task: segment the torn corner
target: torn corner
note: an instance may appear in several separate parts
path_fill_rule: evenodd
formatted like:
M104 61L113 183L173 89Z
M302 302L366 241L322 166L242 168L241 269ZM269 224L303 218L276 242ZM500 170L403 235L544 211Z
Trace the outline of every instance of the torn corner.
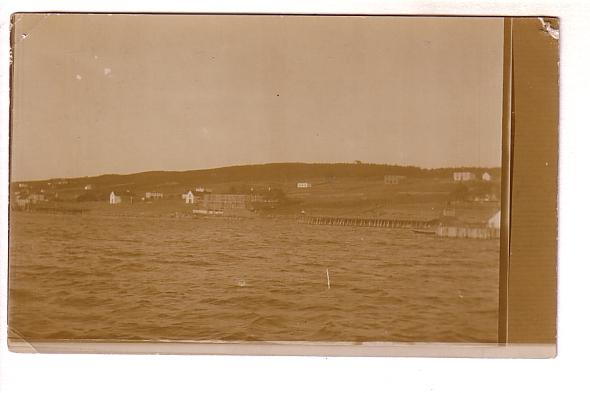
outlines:
M558 20L554 18L550 18L546 19L542 17L538 17L539 22L540 20L541 26L541 30L542 30L554 39L559 41L560 30L559 32L559 27L557 21Z

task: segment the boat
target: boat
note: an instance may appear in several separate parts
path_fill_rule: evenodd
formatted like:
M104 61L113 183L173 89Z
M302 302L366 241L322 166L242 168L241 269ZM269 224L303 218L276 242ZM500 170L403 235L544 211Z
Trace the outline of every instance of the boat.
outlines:
M434 230L427 230L413 229L412 231L417 234L431 235L435 235L436 233L436 231Z

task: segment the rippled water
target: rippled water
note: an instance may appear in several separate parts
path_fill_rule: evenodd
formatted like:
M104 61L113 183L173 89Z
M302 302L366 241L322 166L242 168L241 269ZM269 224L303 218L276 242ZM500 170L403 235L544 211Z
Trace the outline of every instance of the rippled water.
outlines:
M12 213L11 217L9 305L9 323L12 336L30 339L221 340L494 342L497 335L499 241L438 238L405 230L352 227L311 226L284 219L155 218L27 213ZM330 289L327 284L326 268L330 276Z

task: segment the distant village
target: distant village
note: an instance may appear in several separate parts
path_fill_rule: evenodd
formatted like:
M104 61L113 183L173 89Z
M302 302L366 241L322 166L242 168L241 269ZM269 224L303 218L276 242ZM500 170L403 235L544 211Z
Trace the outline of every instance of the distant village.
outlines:
M216 192L212 189L204 186L197 186L187 190L181 194L177 193L166 194L161 190L156 189L138 194L120 186L110 190L107 197L101 197L106 191L103 185L99 193L94 183L78 184L74 187L69 187L67 179L58 179L51 182L30 184L25 182L13 184L11 188L11 208L15 210L42 210L41 206L51 202L58 203L66 199L60 196L61 190L80 190L75 194L69 193L68 202L81 202L104 203L112 206L157 203L164 200L171 202L177 201L190 208L194 215L243 215L250 213L272 210L285 204L290 200L281 188L266 187L231 189L227 192ZM489 172L455 171L446 182L454 185L448 197L448 202L441 212L441 217L455 217L454 202L459 201L477 203L497 203L499 199L499 186L492 187L493 176ZM412 177L396 174L387 174L383 176L382 187L397 187L411 182ZM312 182L303 179L292 183L289 193L295 195L311 195L314 188ZM499 212L488 219L488 225L499 229L500 219ZM334 179L327 179L327 183ZM323 187L320 181L319 188Z
M182 201L187 204L201 204L225 207L243 206L246 202L278 202L266 199L261 195L254 195L255 190L251 189L249 194L214 194L211 189L203 187L197 187L182 194ZM47 187L39 186L34 187L26 183L16 183L16 189L11 192L12 200L18 208L22 208L39 203L55 200L59 200L59 193L55 191L55 185L68 185L68 180L64 179L54 182L46 182ZM125 202L134 203L134 197L136 202L142 201L152 201L164 199L164 193L157 191L147 191L144 195L137 197L128 190L124 192L117 192L113 190L109 193L108 204L119 204ZM492 181L492 175L485 171L480 178L473 172L454 172L451 179L456 183L466 183L478 181L487 182ZM394 185L402 183L406 180L407 176L390 174L384 176L383 184ZM498 201L498 196L493 194L475 196L473 201ZM312 189L312 183L304 181L294 183L297 189ZM95 188L93 184L86 184L82 189L87 192L91 192ZM84 194L78 196L77 201L82 202L92 200L84 198Z

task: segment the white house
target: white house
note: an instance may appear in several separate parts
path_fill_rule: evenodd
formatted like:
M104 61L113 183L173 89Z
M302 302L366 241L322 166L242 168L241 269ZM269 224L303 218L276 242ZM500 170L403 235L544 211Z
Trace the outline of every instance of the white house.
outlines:
M482 180L485 181L491 181L492 177L488 172L485 172L482 176Z
M93 189L93 185L91 184L87 184L86 186L85 184L84 190L91 190Z
M311 183L307 182L298 182L297 184L297 188L311 188Z
M194 194L189 189L188 193L182 195L183 200L188 204L194 204Z
M487 224L488 228L498 229L500 228L501 220L501 211L499 211L491 217L488 221Z
M454 171L453 176L454 181L470 181L475 180L476 177L474 173L470 172L455 172Z
M114 192L113 190L110 194L109 203L112 204L120 204L122 200L121 197L122 196L117 196Z

